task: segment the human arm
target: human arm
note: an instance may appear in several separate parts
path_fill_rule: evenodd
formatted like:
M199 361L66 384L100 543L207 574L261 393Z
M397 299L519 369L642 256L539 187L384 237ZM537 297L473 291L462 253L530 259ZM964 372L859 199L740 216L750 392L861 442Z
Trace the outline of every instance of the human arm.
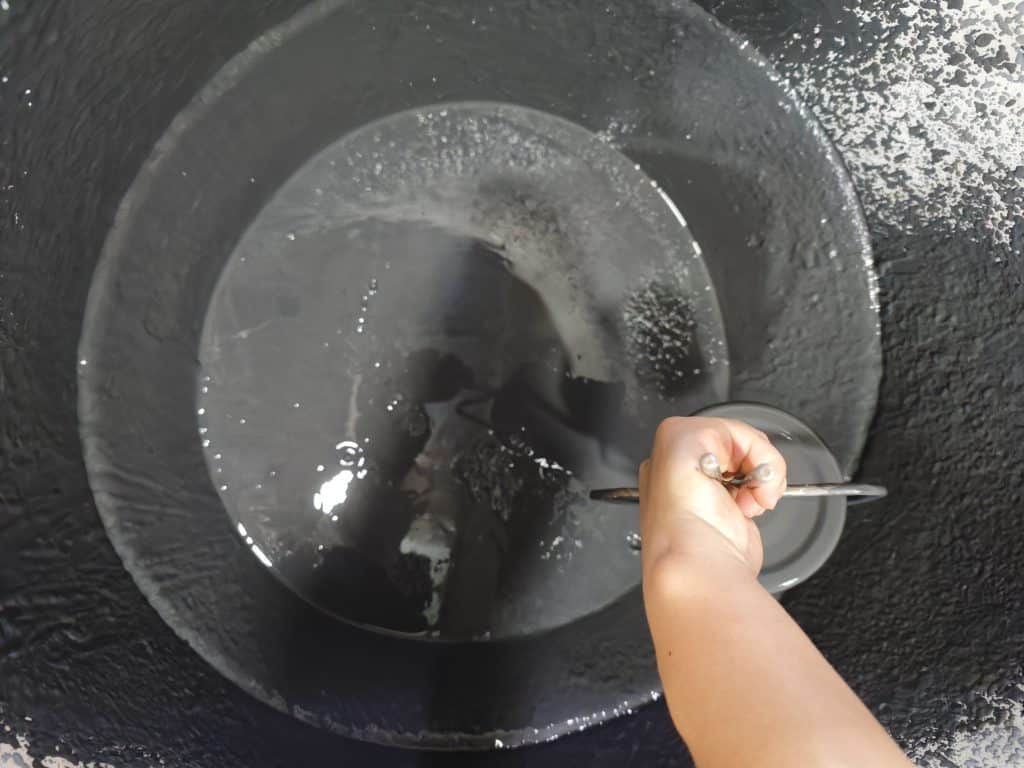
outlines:
M645 605L670 714L700 768L823 766L910 766L905 756L780 604L755 579L763 556L754 518L765 508L774 508L785 486L785 462L763 434L740 422L718 419L669 419L658 430L650 456L640 472L642 553ZM748 472L765 463L774 469L774 481L732 493L700 471L700 458L713 453L725 470Z

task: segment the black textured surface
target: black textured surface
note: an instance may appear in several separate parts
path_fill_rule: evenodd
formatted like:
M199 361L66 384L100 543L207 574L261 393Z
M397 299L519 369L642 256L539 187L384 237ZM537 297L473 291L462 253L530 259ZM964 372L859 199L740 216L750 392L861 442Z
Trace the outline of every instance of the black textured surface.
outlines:
M0 724L0 742L27 737L32 753L129 765L365 765L677 765L686 760L661 704L588 733L525 751L474 757L411 755L352 743L300 724L257 703L213 672L167 629L133 586L103 534L91 502L76 442L58 424L74 420L74 328L95 257L125 188L169 120L228 57L300 4L217 5L198 2L90 4L53 1L0 14L0 117L0 630ZM873 235L881 278L886 369L878 412L862 474L891 488L888 500L852 515L838 549L821 574L786 598L786 605L901 743L919 754L942 753L953 732L977 741L983 765L1007 764L1012 757L986 747L987 734L1001 731L1019 745L1001 702L1022 702L1024 628L1021 490L1024 475L1015 446L1023 425L1024 356L1018 328L1024 306L1019 255L995 252L986 241L937 229L910 233L875 225ZM707 2L714 12L771 54L784 35L812 24L850 25L842 4L820 3L805 17L794 2ZM44 307L27 303L28 285L50 283L52 300ZM163 34L167 29L206 29L215 45ZM72 109L71 119L47 120L48 108ZM75 266L57 273L50 267L58 259ZM60 93L87 97L60 102ZM54 169L76 168L73 178Z

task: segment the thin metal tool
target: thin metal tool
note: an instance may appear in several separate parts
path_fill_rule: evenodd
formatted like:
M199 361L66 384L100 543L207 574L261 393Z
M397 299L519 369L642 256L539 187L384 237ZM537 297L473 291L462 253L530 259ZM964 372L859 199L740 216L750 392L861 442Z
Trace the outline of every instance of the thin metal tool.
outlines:
M789 485L783 493L783 497L827 497L831 496L862 497L863 501L879 499L887 496L887 489L881 486L866 484L833 483L801 484ZM751 487L771 480L774 474L770 465L760 465L748 474L723 473L714 454L706 454L700 458L700 469L709 478L717 480L727 487ZM638 488L623 487L593 490L590 494L591 500L621 503L639 503L640 493Z

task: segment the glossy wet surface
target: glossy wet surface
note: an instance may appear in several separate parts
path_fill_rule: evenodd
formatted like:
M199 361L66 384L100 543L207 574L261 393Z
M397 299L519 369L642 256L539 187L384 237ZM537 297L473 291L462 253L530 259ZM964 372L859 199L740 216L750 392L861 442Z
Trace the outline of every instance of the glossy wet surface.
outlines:
M531 110L496 104L448 104L394 115L344 137L300 169L268 203L234 249L211 300L200 344L198 424L213 482L251 551L301 595L346 619L404 632L499 638L559 626L609 603L639 583L638 560L625 542L636 520L586 498L589 486L633 479L657 421L727 396L728 368L721 320L707 272L678 212L633 162L579 126Z

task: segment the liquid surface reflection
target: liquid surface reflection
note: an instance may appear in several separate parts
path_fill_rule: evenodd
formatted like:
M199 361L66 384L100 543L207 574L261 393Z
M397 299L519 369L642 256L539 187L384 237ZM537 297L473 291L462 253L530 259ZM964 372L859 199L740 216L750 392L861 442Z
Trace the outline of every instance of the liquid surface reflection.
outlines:
M639 583L637 557L625 543L635 522L585 498L590 485L631 479L658 419L724 398L728 372L720 318L699 252L672 203L632 162L582 128L542 113L497 104L464 104L398 114L362 129L324 150L282 187L246 233L224 271L208 310L200 347L199 427L212 477L229 513L261 547L277 575L304 598L345 619L390 630L455 637L500 637L557 626L606 605Z

